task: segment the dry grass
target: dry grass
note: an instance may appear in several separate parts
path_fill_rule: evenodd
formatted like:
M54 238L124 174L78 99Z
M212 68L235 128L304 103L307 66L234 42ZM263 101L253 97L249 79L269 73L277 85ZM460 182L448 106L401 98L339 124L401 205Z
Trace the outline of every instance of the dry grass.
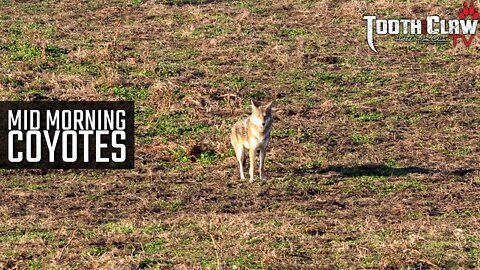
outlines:
M51 171L44 175L36 171L0 171L0 268L58 269L335 269L463 269L480 267L479 207L476 203L480 194L479 147L478 39L472 48L395 43L392 38L377 38L378 54L371 53L366 43L362 14L424 18L431 13L449 17L462 3L455 1L255 1L199 1L131 1L95 2L62 1L2 2L0 20L0 100L136 100L136 169L131 171ZM237 170L228 139L230 125L248 111L249 99L276 100L274 130L267 166L268 181L251 184L237 180Z

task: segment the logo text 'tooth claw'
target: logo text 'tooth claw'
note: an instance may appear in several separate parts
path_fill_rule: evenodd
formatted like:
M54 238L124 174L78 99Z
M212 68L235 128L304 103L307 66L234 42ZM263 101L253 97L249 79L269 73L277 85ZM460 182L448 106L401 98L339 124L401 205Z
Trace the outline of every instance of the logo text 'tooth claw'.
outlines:
M469 8L465 2L464 7L460 9L459 19L454 19L446 20L442 19L438 16L429 16L425 19L379 19L375 16L367 15L362 18L366 21L367 35L367 42L369 47L372 51L377 52L374 43L375 35L403 35L409 37L409 41L417 41L428 42L428 38L419 39L414 37L421 35L431 35L433 36L444 35L452 38L456 47L458 37L461 37L467 47L470 45L477 30L478 21L479 15L478 10L471 3ZM431 43L440 43L435 41L439 39L431 39ZM465 35L471 35L469 39L465 39ZM466 18L471 16L471 20Z

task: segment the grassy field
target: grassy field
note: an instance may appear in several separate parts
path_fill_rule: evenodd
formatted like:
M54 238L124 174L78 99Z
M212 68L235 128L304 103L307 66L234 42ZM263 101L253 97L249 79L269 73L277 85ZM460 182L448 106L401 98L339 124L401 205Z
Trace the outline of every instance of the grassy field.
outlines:
M364 15L398 18L422 18L434 14L454 19L463 2L450 0L418 1L303 0L219 1L200 0L0 1L0 100L136 100L136 169L121 171L0 171L0 268L33 269L406 269L464 269L480 267L480 176L479 169L480 93L480 36L468 47L394 42L394 37L376 37L378 55L367 48ZM250 183L240 180L228 136L232 123L249 113L251 99L275 100L273 133L267 160L267 181Z

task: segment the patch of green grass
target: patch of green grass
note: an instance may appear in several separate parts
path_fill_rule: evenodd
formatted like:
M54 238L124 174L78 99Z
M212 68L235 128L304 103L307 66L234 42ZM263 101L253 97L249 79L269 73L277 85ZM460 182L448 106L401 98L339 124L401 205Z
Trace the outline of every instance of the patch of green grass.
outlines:
M230 269L263 269L264 267L262 263L256 261L254 255L250 253L243 251L240 255L229 257L226 260L226 266Z
M480 177L476 177L473 179L473 183L479 186L480 186Z
M386 195L404 190L409 189L415 192L422 191L426 190L426 185L424 182L417 180L410 180L396 181L390 182L387 177L381 176L382 177L370 176L362 176L354 180L353 178L350 184L350 192L355 192L362 189L362 188L366 188L372 191L381 195Z
M381 119L382 115L378 113L372 112L360 112L358 115L356 114L353 115L354 118L360 121L364 122L377 121Z
M107 248L103 246L94 246L84 251L84 254L90 256L100 256L104 254L107 250Z
M228 28L221 26L213 24L206 24L197 27L192 31L192 35L193 37L204 38L212 38L214 37L226 35L232 33L232 30Z
M136 72L132 72L132 73L129 78L131 79L140 78L148 78L154 75L154 71L150 69L144 68Z
M293 137L297 135L298 134L298 130L292 129L285 129L281 130L279 129L275 129L271 131L272 138L273 137L284 138Z
M146 75L151 75L153 74L155 70L154 68L148 69L146 69L140 65L122 62L117 64L116 63L116 67L118 72L123 78L127 78L131 80L141 78L145 76Z
M256 14L261 14L266 12L266 9L260 6L258 2L244 1L234 1L235 4L238 4L239 8L243 8L248 10L250 12Z
M251 237L243 241L245 244L252 245L258 244L263 242L264 240L264 238L258 237Z
M24 235L24 233L20 232L7 232L9 233L4 233L4 234L0 236L0 243L9 242L16 242L21 239Z
M15 43L9 46L8 45L8 49L11 53L9 58L15 61L33 61L37 59L41 56L41 51L39 47L31 44L26 43L22 44L17 44ZM4 48L6 47L2 47L2 49Z
M185 68L182 64L178 63L164 62L160 62L155 68L154 73L158 75L161 78L168 78L181 75L185 70Z
M306 249L297 244L293 240L288 237L281 237L283 238L279 238L274 241L269 243L269 247L280 250L281 252L285 252L287 256L296 257L300 258L301 259L309 259L309 257L308 253Z
M166 50L161 52L161 59L159 60L169 63L181 63L185 64L188 63L192 63L194 57L200 54L199 50L195 48L190 48L186 49Z
M455 134L455 139L459 140L464 141L468 140L470 138L468 134L462 133L460 134Z
M37 230L28 233L27 236L28 239L40 239L45 240L52 241L57 237L52 232L41 230Z
M91 61L85 60L83 60L78 63L74 62L67 62L64 64L59 66L58 69L61 71L63 71L68 74L75 75L81 75L98 76L100 72L97 64Z
M147 253L152 254L161 252L165 247L165 244L168 242L164 239L162 239L160 238L155 241L146 243L143 246L143 250Z
M44 7L43 6L39 4L29 3L24 3L26 4L22 5L22 10L33 13L43 11L44 9Z
M103 229L110 232L125 234L131 234L135 232L135 228L133 226L125 224L113 222L109 222L109 223L104 224L100 227Z
M299 246L294 246L293 248L288 251L287 255L292 256L290 257L295 257L299 258L303 260L310 260L310 258L307 249L304 248Z
M33 96L46 96L46 92L45 90L35 89L29 89L25 91L21 91L20 95L24 97Z
M296 196L306 196L318 194L321 194L324 188L322 183L312 177L294 177L285 179L283 183L279 187L282 191L289 195Z
M2 83L4 85L10 86L16 88L24 87L25 83L21 80L10 77L3 77L0 79L0 83Z
M325 71L326 72L319 72L315 74L315 77L321 82L326 83L331 85L340 83L343 79L343 75L341 73L337 73Z
M138 87L133 86L129 87L126 87L120 86L118 87L113 87L113 91L114 95L122 98L126 100L130 100L132 101L139 100L143 100L147 97L149 92L148 88Z
M279 31L278 35L281 37L284 37L295 38L295 37L308 35L311 33L307 30L302 28L281 28Z
M438 105L433 105L425 106L423 109L427 112L439 114L440 113L446 113L453 109L451 106L447 105L443 105L437 104Z
M170 151L172 152L174 156L176 161L181 162L189 162L191 157L182 149L171 149Z
M269 243L268 246L274 249L286 249L290 247L290 243L286 240L288 239L280 238L274 241Z
M187 172L191 171L193 167L192 164L184 164L186 165L181 165L176 167L175 169L179 172Z
M198 159L199 162L203 164L210 164L214 162L219 160L223 160L226 156L226 155L221 153L217 153L213 151L207 151L201 153L199 158Z
M240 89L248 87L253 87L257 84L256 83L248 81L242 76L240 75L229 75L224 78L225 84L231 88L238 89Z
M480 258L480 239L476 237L470 236L468 237L467 238L467 243L463 250L466 255L468 259L467 260L468 267L472 268L476 268L480 265L479 262L478 258Z
M285 165L290 165L294 163L297 159L294 157L279 157L277 161L282 164Z
M143 126L148 126L149 124L155 117L156 110L154 108L147 106L136 105L135 108L135 116L134 114L135 123L140 123L142 127Z
M68 53L68 50L64 48L59 47L55 45L49 44L48 43L45 47L45 53L48 57L57 58L62 56Z
M431 149L442 153L447 156L454 157L460 157L469 155L473 153L473 149L470 147L469 146L465 147L461 147L457 148L454 150L450 150L446 149L444 145L440 144L434 144L430 146Z
M159 0L158 2L161 4L173 5L177 5L180 6L189 4L190 5L196 5L208 3L214 1L212 0Z
M372 189L377 190L381 192L383 194L387 194L407 189L410 189L414 191L424 191L426 186L424 182L416 180L408 180L410 181L405 181L389 183L386 183L382 185L377 188Z
M305 80L300 80L297 85L299 90L304 93L308 93L316 89L317 82L316 80L308 79L303 79Z
M368 99L366 103L370 105L380 104L385 102L385 101L389 100L389 97L385 96L381 96L383 97L375 97Z
M242 65L243 66L258 69L265 69L267 67L266 63L263 62L259 60L248 60L250 61L245 61L241 63Z
M14 61L33 61L39 59L42 54L42 49L40 46L32 44L22 40L0 45L0 50L9 51L9 58ZM62 48L51 44L49 44L44 47L45 56L51 59L59 58L68 53L67 49Z
M159 267L160 265L163 266L171 266L174 264L169 260L161 258L146 258L144 259L143 259L139 262L138 267L139 269L143 269L147 268L148 269L155 267L155 266Z
M385 162L385 166L386 165L389 167L394 168L398 166L397 160L393 159L395 158L391 158L389 159Z
M191 123L191 116L188 112L184 111L176 111L178 112L173 112L162 114L156 117L153 121L154 125L146 131L144 135L152 136L161 135L171 135L182 136L185 138L198 135L202 132L211 130L211 126L203 123L197 123L195 124Z
M171 226L167 224L163 224L159 223L160 224L155 224L148 226L143 229L144 232L151 235L154 234L163 232L171 230Z
M312 216L323 217L327 215L327 213L326 211L322 209L318 209L306 206L295 206L297 207L293 207L292 210L297 211L299 211L303 215Z
M354 76L349 77L350 82L355 82L361 84L373 84L377 85L378 84L382 85L392 80L392 79L387 77L383 77L377 74L377 72L378 71L365 69L360 72L361 73Z
M166 201L164 200L158 201L154 203L154 207L157 207L161 209L167 210L171 212L175 212L180 211L184 206L185 208L185 201L184 201L181 199L173 199L175 200Z
M366 144L375 144L375 137L368 134L363 134L355 132L352 136L353 141L356 143L361 145Z
M10 183L10 188L18 190L43 190L48 189L48 186L44 185L35 184L31 183L26 183L22 181L23 182L21 182L14 181Z
M248 91L247 93L247 97L250 99L257 100L261 100L265 99L269 97L269 93L266 91L259 90L256 90L252 91ZM245 108L250 106L250 102L247 98L243 107Z
M43 267L43 265L41 259L32 259L34 260L29 260L28 263L27 268L25 269L29 270L33 270L42 269Z
M466 156L473 153L473 151L471 147L460 147L452 151L447 153L447 155L451 156L458 157Z
M292 69L280 72L277 76L278 77L278 81L285 85L284 87L288 87L292 92L296 93L300 93L305 96L309 96L313 94L312 91L316 90L318 83L322 80L314 76L305 73L305 70L297 69Z
M358 121L365 122L369 122L378 121L382 119L382 114L375 112L364 111L357 107L352 105L347 108L347 113L354 119Z
M446 153L445 147L441 144L431 144L430 147L430 149L437 151L444 152Z
M301 167L301 171L304 172L308 172L313 173L318 170L321 169L321 165L327 161L326 158L322 157L321 157L318 159L310 162L304 163Z
M33 228L27 227L25 228L21 228L4 234L0 236L0 243L5 242L15 242L21 239L27 239L32 240L41 239L45 241L52 241L56 239L56 236L52 233L48 231L37 228Z

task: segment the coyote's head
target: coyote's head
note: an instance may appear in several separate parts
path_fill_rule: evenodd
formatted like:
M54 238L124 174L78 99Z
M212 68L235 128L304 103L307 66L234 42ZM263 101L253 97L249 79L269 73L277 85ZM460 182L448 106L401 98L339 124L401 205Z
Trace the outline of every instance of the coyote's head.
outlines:
M264 128L269 126L272 122L272 113L271 109L272 105L272 102L269 103L265 105L260 104L259 102L255 102L251 99L252 110L252 114L251 118L254 124L259 127Z

